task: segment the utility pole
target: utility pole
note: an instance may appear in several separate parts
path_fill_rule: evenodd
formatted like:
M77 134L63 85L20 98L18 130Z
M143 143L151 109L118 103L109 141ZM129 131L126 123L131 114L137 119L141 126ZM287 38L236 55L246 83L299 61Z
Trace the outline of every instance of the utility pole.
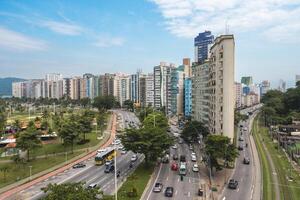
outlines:
M117 164L116 159L117 155L116 148L116 144L114 141L114 146L115 150L114 155L115 153L114 160L115 169L114 172L115 170L114 175L115 189L115 200L119 199L118 198L117 194L118 190L117 185ZM114 135L114 140L115 142L116 138Z

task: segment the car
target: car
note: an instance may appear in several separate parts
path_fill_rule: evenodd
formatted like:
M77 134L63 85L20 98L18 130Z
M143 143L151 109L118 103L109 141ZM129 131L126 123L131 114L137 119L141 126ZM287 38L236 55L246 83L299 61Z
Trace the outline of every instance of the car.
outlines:
M243 162L243 164L245 164L249 165L250 163L250 159L248 157L244 157Z
M204 193L202 188L199 188L198 191L198 196L203 196Z
M171 166L171 170L176 171L178 170L178 164L175 162L173 162Z
M133 156L132 154L131 161L131 162L135 162L137 159L137 155L135 153Z
M173 187L167 187L165 191L165 196L168 197L173 197L173 193L174 189Z
M199 170L198 165L196 164L194 164L192 170L194 172L198 172Z
M247 131L248 130L246 126L245 128L244 126L243 131Z
M98 153L106 152L108 150L105 148L103 149L101 149L97 150L97 154Z
M231 189L237 189L238 185L238 181L233 179L230 179L228 184L228 188Z
M177 145L176 144L172 146L173 149L177 149Z
M119 177L120 177L121 173L121 171L117 171L116 176Z
M179 139L178 143L181 144L183 143L183 140L181 139Z
M243 146L241 145L239 145L238 148L238 150L242 151L243 150Z
M239 141L244 141L244 138L240 136L239 139Z
M112 165L113 164L113 160L106 160L105 165L106 166Z
M163 187L163 184L161 183L157 183L159 182L155 183L153 190L153 192L161 192Z
M128 121L129 120L125 120L126 124Z
M78 168L82 168L86 167L86 165L82 163L78 163L74 165L73 166L74 169Z
M107 173L114 172L115 167L113 166L115 165L109 165L107 166L106 167L106 168L104 172Z
M117 139L115 140L114 141L112 144L114 145L118 145L121 144L121 140Z
M89 189L92 189L97 187L97 184L95 183L90 184L87 188Z
M193 146L191 145L189 145L189 150L193 150Z
M173 160L178 160L178 155L177 154L173 154Z
M197 160L195 155L192 155L191 157L191 161L196 162Z
M241 128L244 126L241 124L240 127Z
M121 151L122 156L123 155L127 153L126 149L123 148Z
M193 152L192 151L191 156L196 156L196 154L197 153Z
M169 155L167 153L162 159L162 163L169 163Z
M118 146L118 150L121 150L125 147L121 144L122 145Z
M180 162L186 162L186 159L184 155L180 155Z

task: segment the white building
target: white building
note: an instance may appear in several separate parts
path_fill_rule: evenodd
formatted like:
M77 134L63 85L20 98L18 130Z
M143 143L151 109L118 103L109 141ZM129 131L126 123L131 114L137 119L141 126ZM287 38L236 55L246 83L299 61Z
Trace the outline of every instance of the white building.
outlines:
M242 84L237 82L235 82L235 108L241 108L242 104Z
M284 93L285 91L286 93L286 82L284 80L280 79L279 82L278 90Z
M233 140L234 136L234 115L235 99L234 76L235 54L235 44L233 35L221 35L215 39L214 43L210 49L210 54L209 61L197 67L194 67L193 82L193 112L192 117L196 120L202 121L203 123L207 124L209 129L212 134L220 134L228 137ZM206 94L201 98L197 96L203 93ZM195 104L200 103L200 106Z

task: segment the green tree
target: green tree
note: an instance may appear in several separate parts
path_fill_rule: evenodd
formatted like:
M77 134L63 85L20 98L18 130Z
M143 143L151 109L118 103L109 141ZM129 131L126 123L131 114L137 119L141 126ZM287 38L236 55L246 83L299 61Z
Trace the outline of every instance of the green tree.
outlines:
M107 96L99 96L95 97L92 105L97 108L100 112L105 111L114 107L115 107L117 102L116 101L115 97L111 95Z
M63 139L63 143L65 146L65 147L70 144L72 153L73 153L73 150L74 142L78 139L79 135L79 124L72 120L68 120L63 123L59 131L59 136Z
M147 127L149 126L145 126L140 129L133 128L127 129L126 130L124 134L120 136L122 143L127 150L131 150L136 153L141 153L145 155L145 160L148 165L149 163L157 160L157 158L162 156L164 151L168 149L173 143L173 141L171 137L166 133L166 131L158 126L154 127L154 126Z
M103 134L104 126L105 128L106 117L105 113L99 113L96 118L96 122L99 127L101 135Z
M80 105L84 107L84 108L88 107L91 103L91 102L90 98L85 97L85 98L80 99Z
M143 126L147 128L157 127L163 129L165 131L167 130L168 126L168 121L166 117L160 112L153 112L146 117L143 122Z
M87 115L83 115L79 118L78 122L79 126L79 132L83 134L83 142L86 142L86 134L91 132L92 130L92 117L91 117Z
M46 200L93 200L102 199L99 197L103 194L99 189L99 187L88 189L84 187L84 183L65 183L61 184L50 184L46 187L41 190L47 195L41 199Z
M240 113L238 110L235 110L234 115L234 123L236 127L240 121L243 121L248 119L248 116Z
M139 119L142 123L146 117L150 114L154 112L152 107L145 107L147 108L140 109L138 113L138 114Z
M34 150L36 148L41 147L41 142L38 136L39 134L39 133L35 128L31 127L29 127L25 132L21 132L16 140L17 146L17 148L19 148L24 151L27 151L27 160L31 159L30 158L30 152Z
M5 127L6 123L6 116L4 112L0 112L0 134L1 132Z
M0 170L3 174L3 178L5 182L6 180L6 176L8 172L10 169L7 165L3 165L4 166L1 166Z
M125 100L124 103L123 103L126 108L130 111L134 111L134 102L128 99L129 100Z
M185 141L190 142L197 142L199 138L200 134L201 136L202 134L203 138L206 138L209 133L209 131L207 127L201 122L195 121L190 121L186 123L184 128L181 134L181 136Z
M220 135L208 135L207 139L205 141L205 153L207 156L206 160L208 165L212 171L214 167L217 170L221 170L223 166L219 163L221 159L222 160L226 162L227 161L231 161L235 159L238 155L238 152L235 146L231 144L230 138Z

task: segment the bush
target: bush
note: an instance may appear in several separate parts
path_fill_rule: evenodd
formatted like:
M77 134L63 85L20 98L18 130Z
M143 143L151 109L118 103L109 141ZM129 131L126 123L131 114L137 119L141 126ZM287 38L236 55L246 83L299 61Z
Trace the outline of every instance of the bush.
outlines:
M137 197L138 195L137 190L134 186L128 193L127 191L127 196L130 197Z
M86 140L82 139L77 142L78 145L82 145L90 142L90 140L88 139L84 139Z

